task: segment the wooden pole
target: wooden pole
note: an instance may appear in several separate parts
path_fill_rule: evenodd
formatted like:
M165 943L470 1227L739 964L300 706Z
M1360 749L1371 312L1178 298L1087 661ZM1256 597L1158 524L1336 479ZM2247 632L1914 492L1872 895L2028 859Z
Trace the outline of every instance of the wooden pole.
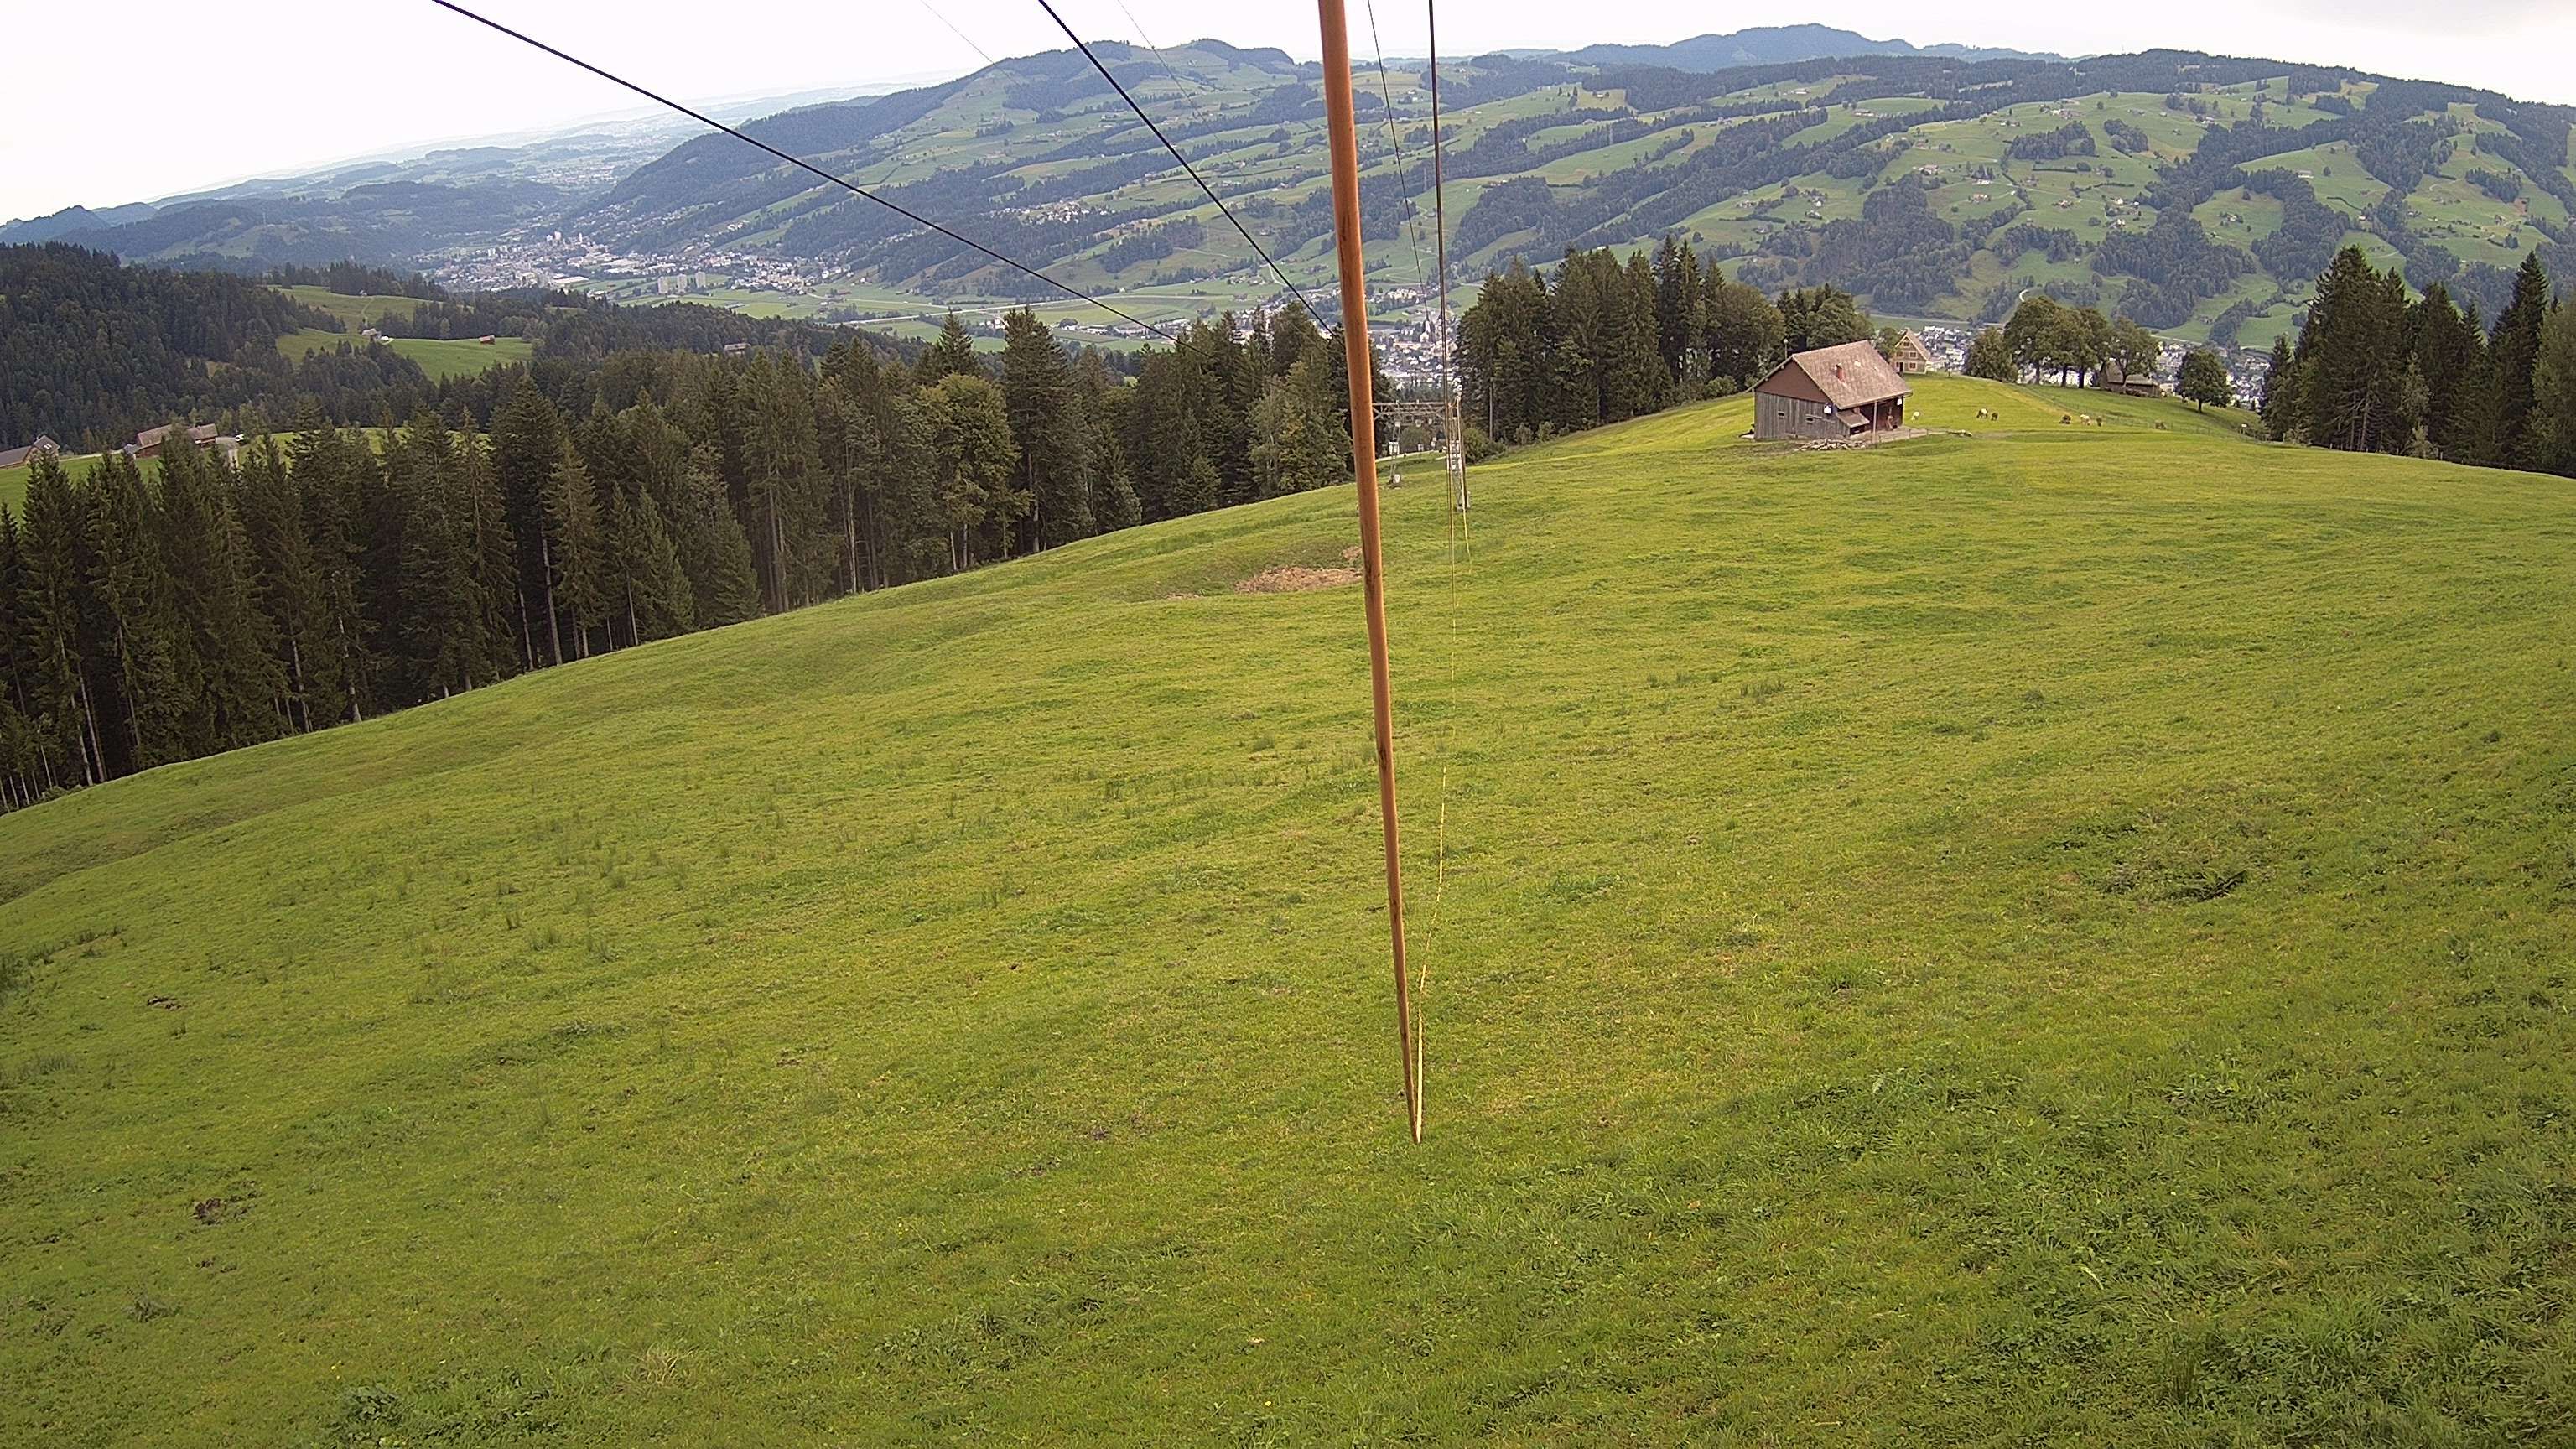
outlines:
M1373 372L1360 235L1361 215L1350 52L1343 0L1319 0L1343 340L1346 361L1372 679L1389 921L1400 1050L1409 1130L1416 1144L1422 1139L1421 1099L1403 924L1391 712L1391 694L1374 432Z

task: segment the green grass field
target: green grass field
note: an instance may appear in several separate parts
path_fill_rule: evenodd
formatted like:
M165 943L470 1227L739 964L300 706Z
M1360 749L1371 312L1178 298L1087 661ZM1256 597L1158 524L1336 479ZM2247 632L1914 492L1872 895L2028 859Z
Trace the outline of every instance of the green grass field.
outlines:
M433 381L459 376L472 376L497 365L528 363L533 356L534 342L521 337L497 337L489 346L474 339L383 338L387 348L416 362ZM330 351L343 344L362 347L364 340L358 336L305 329L279 339L279 350L298 359L315 351Z
M2073 396L1930 378L1922 410L1984 431L1839 454L1751 446L1743 399L1564 439L1478 468L1470 564L1451 562L1438 485L1388 495L1389 570L1412 940L1428 972L1428 1142L1402 1140L1358 591L1243 596L1233 584L1273 564L1336 564L1355 531L1347 489L1189 518L952 579L621 653L360 726L165 769L0 818L0 1441L33 1444L1407 1442L1538 1444L2564 1444L2576 1438L2576 642L2576 500L2565 480L2253 444L2171 402L2085 406L2112 426L2061 427Z
M15 512L22 510L31 469L30 464L22 463L6 468L0 468L0 506ZM60 459L66 469L76 474L84 472L96 463L101 455L93 454L66 454Z
M395 296L362 296L340 293L318 285L293 285L276 288L298 302L332 316L345 323L353 336L390 318L411 320L420 305L417 299Z

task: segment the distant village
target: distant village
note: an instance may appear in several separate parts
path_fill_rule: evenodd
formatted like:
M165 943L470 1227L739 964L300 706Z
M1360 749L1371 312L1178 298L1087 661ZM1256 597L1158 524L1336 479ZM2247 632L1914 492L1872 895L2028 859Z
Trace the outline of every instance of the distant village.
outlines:
M625 251L576 233L534 229L445 259L430 269L436 281L458 291L493 291L536 287L613 292L620 300L648 302L706 299L729 306L743 291L812 299L819 303L817 321L863 326L910 316L936 320L942 311L926 305L918 314L833 307L827 284L849 275L845 269L716 246L695 246L673 253ZM1388 379L1399 384L1430 382L1442 375L1434 288L1411 284L1373 287L1374 335ZM1915 327L1937 371L1962 372L1970 342L1980 328L1962 323L1924 322ZM2258 396L2270 365L2267 351L2238 348L2222 355L2239 397ZM1125 343L1153 341L1156 335L1140 327L1050 319L1067 336ZM968 330L998 337L1001 308L960 311ZM2188 346L2166 338L2161 349L2159 375L2170 383ZM1472 286L1452 300L1459 307L1472 300ZM1330 292L1317 292L1317 305L1326 305Z

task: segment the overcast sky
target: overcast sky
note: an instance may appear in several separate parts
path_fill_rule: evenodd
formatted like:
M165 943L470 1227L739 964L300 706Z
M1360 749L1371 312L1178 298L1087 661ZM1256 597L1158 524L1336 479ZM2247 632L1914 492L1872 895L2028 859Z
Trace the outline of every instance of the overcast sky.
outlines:
M632 96L420 0L92 0L74 4L7 0L10 67L0 139L0 218L149 199L418 143L547 126L631 107ZM2167 47L2329 64L2478 86L2529 99L2576 104L2576 0L2158 0L2154 3L2069 5L2059 0L1868 0L1754 11L1673 0L1466 0L1444 12L1443 51L1463 55L1501 48L1666 42L1752 23L1822 22L1874 36L2085 54ZM464 0L498 19L668 94L712 98L957 75L998 57L1063 46L1036 0L727 0L719 5L640 0ZM1206 33L1241 46L1277 46L1304 60L1318 55L1315 13L1300 2L1211 5L1202 0L1055 0L1084 37L1177 43ZM1424 51L1424 8L1405 0L1384 0L1378 9L1387 54ZM1353 4L1354 48L1368 53L1366 4Z

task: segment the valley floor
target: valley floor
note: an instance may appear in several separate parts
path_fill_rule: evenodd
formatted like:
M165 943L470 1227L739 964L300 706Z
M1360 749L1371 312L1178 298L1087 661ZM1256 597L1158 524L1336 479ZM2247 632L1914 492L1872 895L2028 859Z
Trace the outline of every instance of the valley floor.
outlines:
M1410 918L1428 975L1429 1141L1403 1141L1357 591L1238 594L1264 568L1337 566L1354 530L1346 489L1186 519L974 574L619 653L363 725L161 770L0 818L0 1441L57 1444L1161 1442L2531 1444L2576 1440L2576 500L2563 480L2260 445L2185 407L1932 379L1924 421L1971 431L1852 454L1754 449L1743 399L1564 439L1477 469L1471 562L1451 558L1443 489L1411 482L1387 501Z

